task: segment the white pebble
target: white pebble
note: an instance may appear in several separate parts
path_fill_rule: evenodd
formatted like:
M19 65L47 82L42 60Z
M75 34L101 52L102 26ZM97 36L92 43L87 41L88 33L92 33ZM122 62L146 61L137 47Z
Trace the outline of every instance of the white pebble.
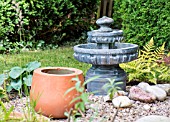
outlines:
M112 100L112 104L113 102L114 107L120 107L118 106L123 107L130 107L132 104L131 100L126 96L119 96L115 98Z
M149 85L149 84L145 82L142 82L138 84L138 88L139 87L145 91L146 91L146 88L151 85Z
M149 110L150 108L151 107L147 104L142 107L146 110Z

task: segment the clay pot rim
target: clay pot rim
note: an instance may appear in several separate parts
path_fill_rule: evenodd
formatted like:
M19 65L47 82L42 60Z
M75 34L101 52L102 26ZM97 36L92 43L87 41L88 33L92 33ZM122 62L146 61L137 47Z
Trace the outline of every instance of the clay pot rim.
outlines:
M41 67L43 68L38 68L34 70L34 73L39 74L41 74L49 76L55 76L59 77L66 76L73 76L83 74L82 70L76 69L77 68L63 67ZM50 69L48 70L53 69L60 69L73 71L73 73L63 74L58 74L60 75L55 74L51 74L43 72L43 70L47 70Z

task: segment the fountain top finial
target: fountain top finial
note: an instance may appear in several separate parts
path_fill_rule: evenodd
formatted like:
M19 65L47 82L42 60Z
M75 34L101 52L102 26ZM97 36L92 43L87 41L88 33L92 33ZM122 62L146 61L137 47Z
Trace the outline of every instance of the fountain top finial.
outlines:
M112 28L108 27L115 21L113 19L105 16L103 16L103 17L98 19L96 22L96 24L100 26L100 29L99 27L98 31L107 32L111 32L112 30Z
M102 16L104 17L98 19L96 22L100 27L99 29L90 31L87 33L88 37L87 39L88 43L97 43L97 48L102 49L106 48L108 49L112 49L116 47L114 45L116 41L120 42L123 38L123 32L122 30L114 29L110 28L110 25L114 22L113 19L105 16Z

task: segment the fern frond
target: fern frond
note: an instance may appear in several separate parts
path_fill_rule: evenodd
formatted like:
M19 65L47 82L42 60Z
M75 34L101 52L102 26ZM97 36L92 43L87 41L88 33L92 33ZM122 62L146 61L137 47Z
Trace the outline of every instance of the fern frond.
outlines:
M163 55L165 55L165 41L162 46L155 49L157 50L154 50L155 58L160 59L162 59Z
M166 55L169 57L170 57L170 52Z
M165 51L165 42L164 42L161 47L161 50L164 51Z
M153 83L156 84L160 77L161 81L163 79L170 79L170 70L169 73L166 71L170 69L168 66L170 65L161 64L161 67L159 62L158 64L158 60L159 60L164 57L162 56L165 55L164 50L165 52L164 46L165 48L165 42L161 47L155 48L153 37L144 47L144 50L139 50L138 58L135 60L131 62L119 65L128 73L128 76L129 82L133 80L144 81L148 81ZM168 57L167 61L169 59ZM170 53L169 54L170 56Z
M165 80L170 82L170 69L166 70L168 71L163 71L165 72L161 74L157 77L160 79Z
M152 83L157 84L157 79L155 78L149 78L149 81Z
M153 36L150 41L147 43L146 44L144 47L144 49L148 52L150 52L154 50L155 47L154 44Z
M129 82L133 80L139 79L142 80L140 79L142 76L142 74L137 72L132 72L134 73L130 73L128 76L128 80Z

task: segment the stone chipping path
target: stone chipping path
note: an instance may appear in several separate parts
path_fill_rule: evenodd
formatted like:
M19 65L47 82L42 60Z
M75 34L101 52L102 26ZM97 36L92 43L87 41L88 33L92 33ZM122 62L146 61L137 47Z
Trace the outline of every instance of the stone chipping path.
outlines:
M170 117L170 97L166 97L168 98L165 101L161 102L157 101L154 103L143 103L138 101L134 101L134 104L129 108L119 108L118 113L116 117L115 122L133 122L140 118L144 116L151 115L158 115ZM95 102L94 107L96 107L98 110L100 118L105 117L108 122L112 120L113 116L116 111L116 108L113 107L112 103L104 103L101 96L99 97L100 96L96 97L96 96L91 99ZM90 116L91 110L88 110L86 114ZM92 113L91 115L93 115ZM99 119L98 117L97 119Z
M129 108L119 108L118 113L116 117L114 122L134 122L138 119L144 116L151 115L159 115L167 117L170 117L170 96L166 96L168 97L163 102L157 101L154 103L145 103L137 101L134 101L133 105ZM93 121L91 122L111 122L115 113L117 109L113 107L113 104L108 102L104 102L103 97L104 96L93 96L93 95L88 98L94 102L86 107L88 108L88 109L85 114L85 118L81 118L78 122L85 122L91 120L89 119L93 119ZM24 98L20 99L18 98L16 99L11 101L7 104L6 105L8 108L13 105L15 107L14 111L21 112L24 110L26 111L26 107L29 102L29 98L22 97ZM54 119L49 120L52 122L65 122L68 120L64 119L58 119L60 120ZM92 109L89 108L94 108Z

